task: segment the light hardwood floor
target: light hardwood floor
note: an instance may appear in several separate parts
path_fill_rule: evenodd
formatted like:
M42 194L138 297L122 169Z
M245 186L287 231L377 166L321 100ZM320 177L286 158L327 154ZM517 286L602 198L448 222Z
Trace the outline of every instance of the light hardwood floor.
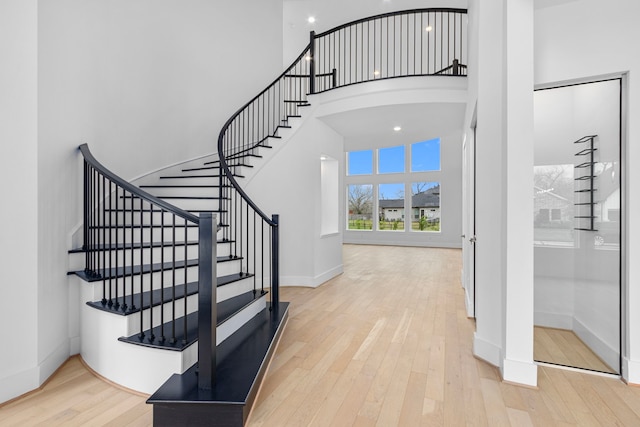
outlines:
M550 328L536 326L534 329L534 360L544 362L614 374L617 372L609 366L592 351L573 331L569 330Z
M290 318L248 424L252 426L495 426L563 426L640 425L640 388L626 386L620 380L544 367L539 368L538 390L502 383L497 369L473 357L471 350L474 322L466 317L460 280L461 255L459 250L441 249L356 246L345 245L344 250L345 274L316 289L282 288L282 299L291 302ZM72 359L71 375L66 373L66 367L42 390L0 408L0 425L137 425L151 424L150 408L143 403L144 399L114 388L95 378Z

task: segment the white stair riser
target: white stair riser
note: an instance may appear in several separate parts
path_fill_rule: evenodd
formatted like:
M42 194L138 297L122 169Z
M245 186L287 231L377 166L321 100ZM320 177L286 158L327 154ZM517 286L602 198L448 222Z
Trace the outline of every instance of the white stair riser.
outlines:
M85 265L85 252L69 253L69 266L68 271L80 271L84 269ZM123 264L123 256L127 266L131 264L131 250L126 249L116 251L119 260L119 264ZM230 250L230 243L219 243L216 248L218 257L225 257L229 256ZM188 245L187 259L197 259L198 255L198 249L197 245ZM180 260L184 259L184 247L179 245L176 249L176 259ZM154 256L154 262L160 262L161 256L162 248L153 248ZM169 261L173 255L171 247L165 247L164 251L165 255L165 261ZM150 258L149 249L145 247L143 258L143 263L150 263ZM134 264L139 264L141 259L139 249L134 249Z
M176 196L174 195L197 197L219 197L219 187L210 188L212 187L194 187L186 186L183 184L171 184L159 183L156 185L182 185L178 188L168 187L169 188L161 187L155 187L143 188L144 190L157 197L162 198L168 196ZM210 184L194 184L197 185L212 185Z
M87 288L91 288L90 297L87 301L100 301L103 297L103 289L105 299L129 296L140 292L141 284L141 280L140 276L133 276L124 278L112 279L111 283L107 280L103 287L103 281L98 281L84 284ZM253 276L233 283L217 287L218 297L218 302L227 299L253 289L254 283ZM146 275L142 279L143 291L149 291L151 287L151 281L150 276ZM160 274L154 274L153 287L154 290L160 289L161 285ZM165 272L165 279L164 288L171 288L172 277L167 277ZM183 276L176 273L176 285L184 284ZM198 279L188 275L188 283ZM261 289L261 281L256 281L256 288ZM264 286L269 286L266 282ZM193 270L193 267L188 270Z
M164 318L164 323L174 318L179 318L185 315L184 298L180 295L176 295L175 304L171 302L156 306L151 309L144 309L141 317L139 312L126 316L128 320L127 325L127 330L124 336L129 336L140 333L140 323L142 318L143 331L151 328L151 320L153 320L153 327L161 325L161 311L163 312ZM198 310L198 296L195 294L187 297L187 315ZM182 329L182 324L179 320L176 326L177 333ZM165 330L165 338L171 338L171 330ZM154 314L151 316L151 310Z
M109 380L128 388L149 394L157 390L173 373L182 373L197 361L197 343L180 352L139 346L118 341L119 337L132 335L140 330L133 326L140 315L122 316L98 310L83 304L81 311L81 353L84 361L96 372ZM266 298L262 297L218 327L216 340L218 344L227 338L240 327L266 307ZM83 287L81 298L85 301L89 299L89 287ZM190 297L188 310L192 303Z
M139 212L139 203L135 203L134 210L129 210L131 201L128 201L123 212L123 206L119 206L117 211L113 210L108 212L104 215L100 214L96 220L98 224L106 223L112 226L118 225L120 228L133 225L136 226L141 224L148 225L153 221L154 226L160 228L163 220L165 229L173 227L174 217L176 228L184 228L185 220L182 218L169 212L163 212L157 211L151 212L146 204L143 212ZM139 233L139 229L134 226L133 233ZM127 238L131 231L127 229ZM199 216L200 213L194 213L195 216ZM173 200L169 201L173 204Z
M218 210L219 202L217 199L166 199L167 202L184 210L195 210L214 211ZM143 209L148 209L150 205L146 202L141 202L139 198L134 200L128 199L123 200L124 206L121 203L120 207L127 210L132 209L136 210L141 209L141 204ZM184 224L184 220L176 218L176 224ZM167 223L173 220L167 218ZM125 216L126 221L130 220ZM157 224L160 224L159 219Z

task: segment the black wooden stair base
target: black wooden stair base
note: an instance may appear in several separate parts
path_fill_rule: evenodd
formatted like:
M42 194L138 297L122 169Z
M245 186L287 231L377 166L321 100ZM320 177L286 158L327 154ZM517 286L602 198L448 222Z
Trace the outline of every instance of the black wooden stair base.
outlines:
M281 302L275 310L271 311L269 306L217 347L216 381L212 390L202 390L198 389L197 364L182 374L174 374L146 401L153 406L154 426L174 426L178 425L201 426L243 426L248 416L263 378L287 319L289 303Z
M167 322L150 330L144 331L144 335L135 334L131 336L119 338L119 341L155 348L159 348L169 350L182 351L197 341L198 335L198 313L194 312L184 316ZM224 301L217 303L217 325L220 325L267 293L249 291ZM186 336L184 325L185 319L187 324L186 331Z

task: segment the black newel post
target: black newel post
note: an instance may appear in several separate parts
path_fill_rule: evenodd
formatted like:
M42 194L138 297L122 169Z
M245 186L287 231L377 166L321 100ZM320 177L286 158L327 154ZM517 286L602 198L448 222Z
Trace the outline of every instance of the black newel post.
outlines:
M311 30L310 35L310 61L309 59L310 74L309 93L314 95L315 91L315 82L316 78L315 67L315 32Z
M216 243L215 236L216 232L215 221L216 217L211 212L201 213L199 227L199 242L198 293L198 364L199 368L198 375L198 388L205 390L210 390L215 382L216 356L216 337L217 315L216 282Z
M454 59L453 61L452 68L453 75L457 76L460 74L459 65L459 61L458 59Z
M273 237L272 235L272 269L271 267L272 275L272 287L271 291L272 293L271 297L272 301L272 314L276 317L278 316L279 302L279 215L275 214L271 217L274 224L272 228Z

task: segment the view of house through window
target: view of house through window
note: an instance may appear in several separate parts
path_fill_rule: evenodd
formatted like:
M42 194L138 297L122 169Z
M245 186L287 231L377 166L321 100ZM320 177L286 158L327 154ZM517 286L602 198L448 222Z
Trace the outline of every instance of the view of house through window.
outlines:
M534 166L534 242L540 245L573 246L574 242L574 164L563 164L561 165L550 165Z
M440 231L440 184L437 182L417 182L412 184L412 198L411 202L412 228L413 231Z
M439 180L441 163L440 152L440 138L435 139L373 150L352 151L347 153L347 207L348 213L347 230L427 232L441 232L441 188ZM549 211L549 218L563 214ZM370 175L363 185L361 175ZM411 197L405 197L405 190L411 190ZM407 173L405 165L411 165L411 170ZM377 213L377 221L373 213Z
M398 183L396 184L380 184L378 190L378 194L379 230L401 231L405 229L404 225L405 219L405 213L404 183Z

